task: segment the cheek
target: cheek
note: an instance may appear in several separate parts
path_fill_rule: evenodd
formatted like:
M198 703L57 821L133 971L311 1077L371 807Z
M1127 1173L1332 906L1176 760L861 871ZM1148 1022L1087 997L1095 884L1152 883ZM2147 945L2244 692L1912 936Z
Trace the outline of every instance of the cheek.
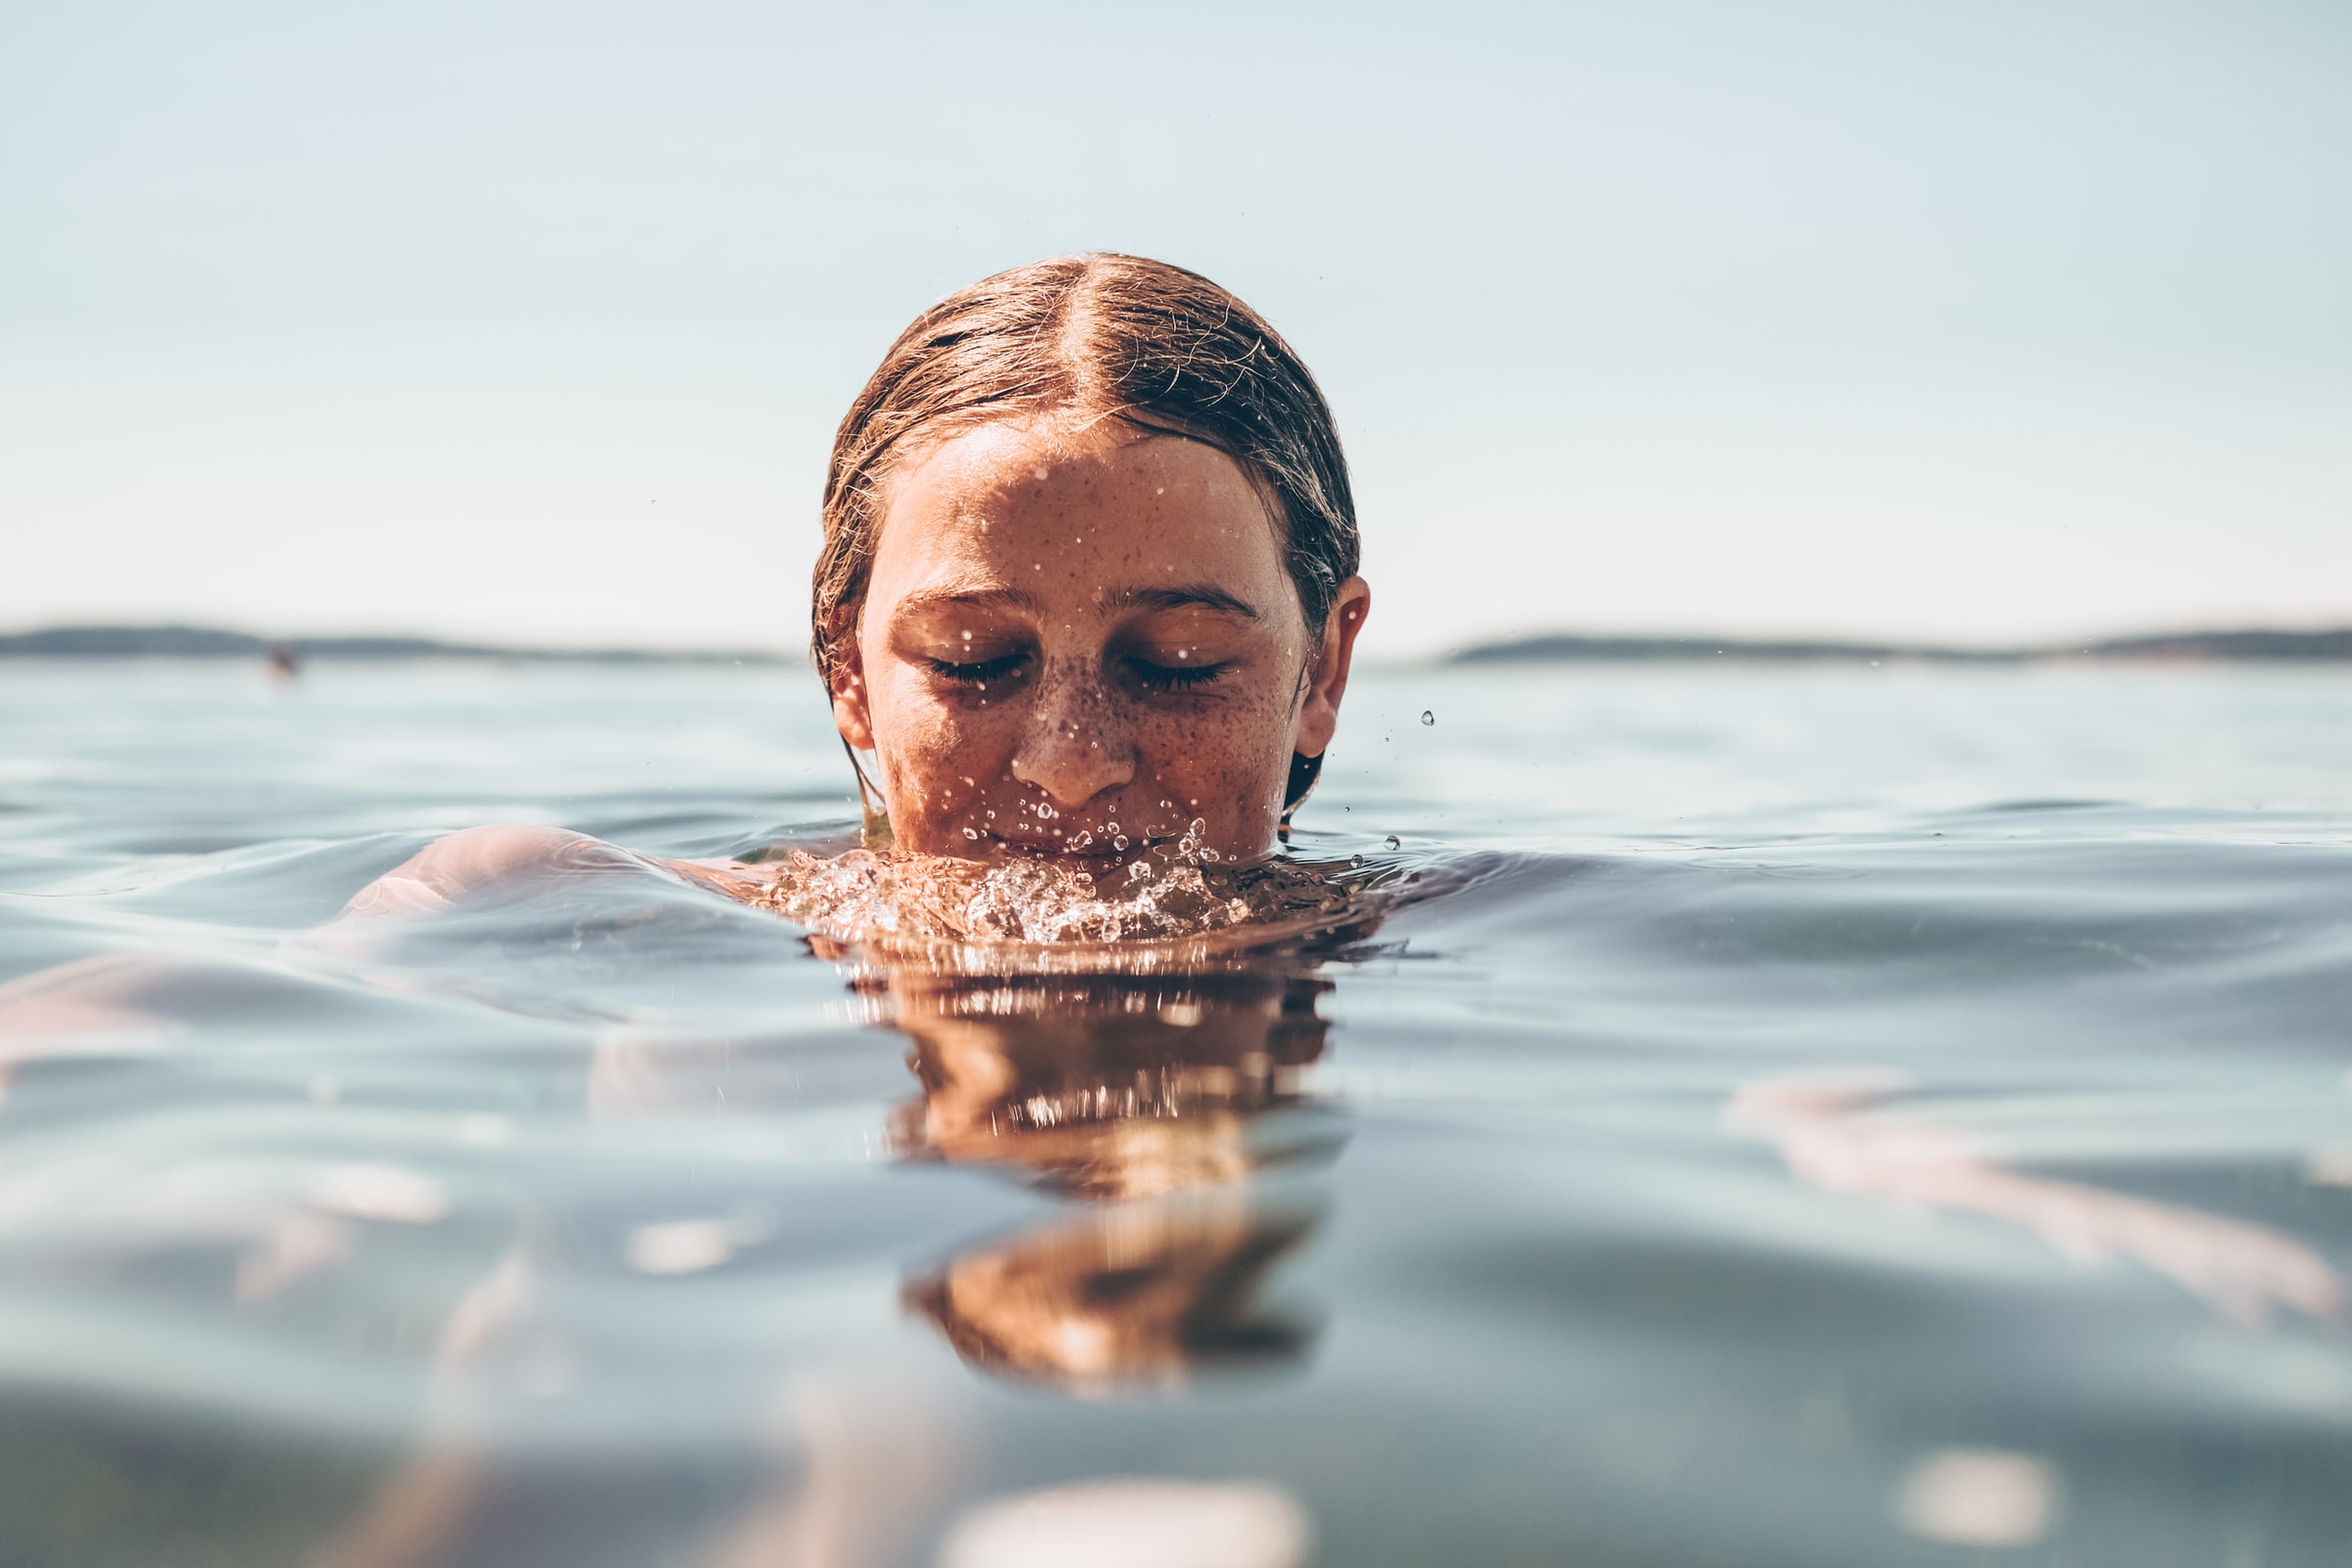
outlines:
M958 785L966 774L985 787L988 774L1001 773L1008 766L1013 728L1008 708L941 698L926 681L906 679L875 692L872 707L875 740L886 769L925 789L943 781Z
M1185 801L1199 800L1198 809L1206 815L1253 806L1270 791L1279 791L1288 775L1292 711L1281 691L1238 692L1225 703L1194 712L1157 714L1137 738L1156 776L1180 788Z

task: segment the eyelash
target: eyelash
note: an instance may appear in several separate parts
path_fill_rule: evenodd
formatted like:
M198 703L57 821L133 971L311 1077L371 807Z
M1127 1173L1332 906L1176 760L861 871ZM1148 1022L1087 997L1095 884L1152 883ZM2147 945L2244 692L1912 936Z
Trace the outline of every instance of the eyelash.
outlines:
M966 663L935 659L927 661L932 670L945 679L960 684L973 685L1004 678L1014 673L1025 660L1026 654L1014 652L985 662Z
M1171 666L1132 658L1123 662L1138 684L1151 691L1166 694L1192 692L1214 682L1230 668L1226 663ZM925 661L933 672L941 678L959 685L974 686L1005 679L1015 674L1028 658L1024 652L1013 652L983 662L967 663L936 659Z
M1132 658L1124 662L1138 682L1150 690L1166 693L1178 693L1196 690L1214 681L1231 666L1223 664L1169 666Z

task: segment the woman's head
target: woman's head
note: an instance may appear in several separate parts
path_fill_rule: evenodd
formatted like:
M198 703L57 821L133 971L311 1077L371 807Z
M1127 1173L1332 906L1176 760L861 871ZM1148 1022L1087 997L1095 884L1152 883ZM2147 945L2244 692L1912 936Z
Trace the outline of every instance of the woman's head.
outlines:
M1273 330L1234 297L1193 272L1132 257L1091 256L1043 262L987 279L934 306L903 333L844 419L833 450L813 602L814 647L845 738L875 753L894 830L906 848L959 856L1009 851L1112 857L1200 819L1200 845L1231 857L1262 851L1294 789L1294 757L1318 758L1329 742L1367 603L1347 471L1329 411L1306 369Z

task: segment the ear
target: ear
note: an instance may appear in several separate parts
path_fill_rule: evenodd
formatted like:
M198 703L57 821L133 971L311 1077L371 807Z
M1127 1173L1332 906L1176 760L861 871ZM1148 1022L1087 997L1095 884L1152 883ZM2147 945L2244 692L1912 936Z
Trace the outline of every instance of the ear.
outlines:
M833 711L838 731L850 746L861 751L874 749L874 742L870 711L862 668L861 651L854 637L841 643L837 666L830 679Z
M1337 726L1339 709L1348 683L1354 644L1368 614L1371 599L1369 587L1360 576L1350 576L1339 587L1325 626L1320 649L1307 667L1304 695L1294 728L1293 751L1300 756L1319 757L1328 748Z

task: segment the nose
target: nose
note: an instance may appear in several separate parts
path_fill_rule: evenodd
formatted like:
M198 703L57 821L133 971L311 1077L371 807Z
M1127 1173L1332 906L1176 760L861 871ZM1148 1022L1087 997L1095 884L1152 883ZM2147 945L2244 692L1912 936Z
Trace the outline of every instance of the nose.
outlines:
M1045 792L1057 807L1075 808L1132 780L1135 771L1132 738L1115 702L1094 672L1048 668L1040 682L1030 725L1010 768L1015 779Z

